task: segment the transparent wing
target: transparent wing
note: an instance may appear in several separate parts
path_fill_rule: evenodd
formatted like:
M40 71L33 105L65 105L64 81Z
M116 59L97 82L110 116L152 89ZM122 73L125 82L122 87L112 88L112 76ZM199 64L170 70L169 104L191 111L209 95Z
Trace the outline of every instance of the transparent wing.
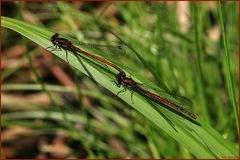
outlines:
M73 44L77 46L81 49L80 47L84 47L86 49L94 49L95 52L95 50L102 53L100 54L102 55L106 55L104 56L113 55L111 54L116 55L122 55L126 53L126 51L124 47L125 46L121 44L111 45L105 44L91 43L87 43L75 40L69 39Z
M141 88L142 88L149 91L154 93L164 98L168 99L172 102L177 104L181 106L181 107L188 108L192 106L192 102L189 98L179 95L173 93L169 93L160 89L149 86L145 84L139 84Z

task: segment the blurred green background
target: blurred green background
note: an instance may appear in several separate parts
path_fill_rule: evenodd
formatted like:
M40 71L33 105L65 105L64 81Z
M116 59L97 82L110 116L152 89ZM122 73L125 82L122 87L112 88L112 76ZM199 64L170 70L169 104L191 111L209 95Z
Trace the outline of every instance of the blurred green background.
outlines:
M106 27L120 37L127 45L123 46L126 52L121 54L105 54L116 64L128 70L129 73L143 81L143 77L151 81L163 89L190 98L193 103L190 109L200 117L207 124L215 129L224 139L232 144L237 148L238 142L238 110L238 35L238 2L232 2L225 3L209 2L194 3L188 2L75 2L71 3L61 2L30 2L26 3L12 2L2 2L2 16L9 17L42 27L61 34L71 36L85 42L107 44L122 44L115 36L108 32L104 32L101 28ZM196 156L137 111L116 96L84 74L74 69L67 63L52 55L48 51L13 31L2 27L2 70L1 74L2 86L2 117L8 120L2 120L2 157L7 158L115 158L195 158ZM140 58L135 55L129 46L141 54ZM42 88L47 87L51 92L51 96ZM224 21L221 24L221 14ZM52 103L59 107L54 108Z

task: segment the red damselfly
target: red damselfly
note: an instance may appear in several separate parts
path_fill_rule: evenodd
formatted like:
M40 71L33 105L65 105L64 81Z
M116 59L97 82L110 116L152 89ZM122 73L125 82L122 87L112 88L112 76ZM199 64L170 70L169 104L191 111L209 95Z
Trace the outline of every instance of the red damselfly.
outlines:
M54 34L51 38L51 41L56 48L62 49L66 51L67 53L67 50L74 52L78 52L83 54L94 59L99 61L115 69L120 72L122 72L122 69L111 62L104 59L100 57L85 51L75 46L74 46L72 42L64 38L60 38L58 33ZM94 47L96 47L96 45L91 45Z
M122 86L127 87L134 91L135 91L148 97L155 101L165 104L168 106L169 106L175 110L182 113L187 116L193 119L196 119L197 117L198 116L193 113L192 113L184 108L172 102L171 101L156 94L142 88L140 84L136 82L132 79L127 77L126 76L125 72L121 71L116 77L116 79L118 83L118 85L124 85ZM118 94L120 93L124 90L122 90L117 93ZM132 93L131 95L131 100L132 98ZM123 89L126 90L126 88Z

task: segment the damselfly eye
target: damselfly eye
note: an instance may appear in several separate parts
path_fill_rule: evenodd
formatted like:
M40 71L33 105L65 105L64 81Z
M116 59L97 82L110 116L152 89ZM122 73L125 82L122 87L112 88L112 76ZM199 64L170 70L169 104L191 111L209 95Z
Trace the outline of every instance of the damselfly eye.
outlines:
M55 34L51 37L51 41L54 42L56 41L56 38L60 35L57 33Z

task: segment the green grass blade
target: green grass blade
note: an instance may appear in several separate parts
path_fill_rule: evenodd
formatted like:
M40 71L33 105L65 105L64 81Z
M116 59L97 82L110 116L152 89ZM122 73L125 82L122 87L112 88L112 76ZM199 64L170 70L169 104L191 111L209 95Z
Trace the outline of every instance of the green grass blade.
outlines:
M222 37L223 41L224 51L224 56L226 72L226 77L228 85L227 84L228 90L232 104L233 108L234 114L237 130L238 131L239 131L238 112L238 105L236 100L236 96L235 94L233 82L231 70L230 65L231 67L230 56L228 46L228 42L226 37L226 33L225 31L223 15L222 10L222 2L219 2L219 10L218 8L219 14L220 24Z
M208 109L207 107L205 94L204 89L203 75L202 66L202 58L203 52L201 48L202 48L201 36L202 32L202 22L200 19L200 15L199 11L201 6L200 4L198 5L195 3L193 3L193 8L192 6L193 13L193 17L195 40L195 45L197 56L196 65L197 75L196 79L197 83L196 82L196 87L198 91L198 103L200 107L201 105L203 112L202 110L203 114L202 114L204 118L207 122L210 122Z

